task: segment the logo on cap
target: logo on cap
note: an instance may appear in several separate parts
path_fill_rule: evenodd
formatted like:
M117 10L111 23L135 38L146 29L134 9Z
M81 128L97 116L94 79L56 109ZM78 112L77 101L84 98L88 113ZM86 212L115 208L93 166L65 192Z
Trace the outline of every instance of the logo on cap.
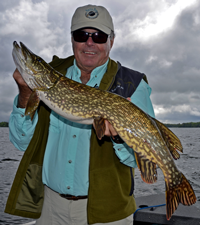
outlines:
M90 19L94 19L98 17L99 13L98 12L95 8L91 8L86 10L85 16Z

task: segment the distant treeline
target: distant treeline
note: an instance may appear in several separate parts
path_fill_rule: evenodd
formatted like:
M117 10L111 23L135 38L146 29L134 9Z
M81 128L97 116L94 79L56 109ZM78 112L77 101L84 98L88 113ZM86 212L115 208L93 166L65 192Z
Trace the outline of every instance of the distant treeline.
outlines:
M193 128L198 127L200 127L200 122L188 122L190 123L185 123L179 124L181 123L177 124L164 124L168 127L182 127L180 128L188 127L192 127L190 128L195 127ZM8 127L8 122L0 122L0 127Z
M0 122L0 127L8 127L8 122Z
M168 127L178 127L182 128L187 127L191 128L200 127L200 122L187 122L189 123L185 123L179 124L181 123L177 124L164 124Z

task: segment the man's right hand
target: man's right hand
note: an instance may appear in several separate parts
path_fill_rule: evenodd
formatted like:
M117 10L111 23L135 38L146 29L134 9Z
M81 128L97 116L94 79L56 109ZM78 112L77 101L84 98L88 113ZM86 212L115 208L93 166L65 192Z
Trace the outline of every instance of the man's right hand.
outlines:
M27 103L32 92L32 90L31 90L23 79L21 75L17 69L16 69L13 74L13 78L14 78L18 86L19 90L19 94L18 103L17 107L22 108L26 108Z

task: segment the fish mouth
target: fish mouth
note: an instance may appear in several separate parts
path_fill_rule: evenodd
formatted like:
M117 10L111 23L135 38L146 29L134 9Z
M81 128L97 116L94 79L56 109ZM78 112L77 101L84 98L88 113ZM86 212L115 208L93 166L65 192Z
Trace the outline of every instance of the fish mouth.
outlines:
M14 61L18 69L18 66L24 68L25 68L26 64L27 61L31 59L33 54L21 41L19 46L15 40L13 43L13 49L12 53Z
M12 54L14 62L19 72L24 80L28 85L31 89L33 85L30 84L31 80L33 80L33 75L34 75L32 70L31 69L28 65L30 64L31 66L33 59L33 57L34 53L33 53L21 42L20 41L20 46L15 40L13 43L13 49Z
M22 49L15 40L13 43L13 49L12 53L13 59L14 61L16 66L20 73L22 73L22 68L25 68L25 59L26 59L22 51Z

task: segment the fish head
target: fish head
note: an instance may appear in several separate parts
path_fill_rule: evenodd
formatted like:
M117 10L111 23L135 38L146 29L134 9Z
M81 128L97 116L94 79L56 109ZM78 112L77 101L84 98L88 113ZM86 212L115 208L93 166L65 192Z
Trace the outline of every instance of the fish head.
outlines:
M45 89L43 90L48 89L52 87L54 83L57 78L53 76L55 74L52 74L53 68L40 57L35 54L30 50L29 50L21 41L19 46L15 40L13 43L13 49L12 53L13 59L17 68L22 76L24 80L27 84L32 90L36 90L41 89L39 90Z

